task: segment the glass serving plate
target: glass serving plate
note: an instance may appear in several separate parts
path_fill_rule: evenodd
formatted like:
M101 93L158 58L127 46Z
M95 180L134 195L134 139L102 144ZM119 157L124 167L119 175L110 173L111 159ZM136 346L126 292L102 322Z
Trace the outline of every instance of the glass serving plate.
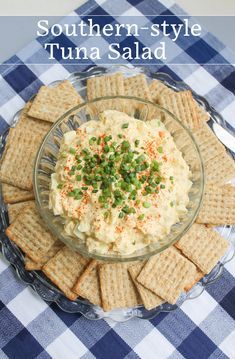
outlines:
M225 264L231 260L235 255L235 226L226 226L217 228L221 235L231 243L229 250L208 276L206 276L187 293L183 293L175 306L165 303L158 307L149 311L142 306L120 309L109 312L105 312L100 308L91 304L87 301L79 298L75 301L71 301L65 297L61 291L51 283L49 279L43 275L41 271L26 271L24 267L24 256L17 246L9 240L5 233L5 230L9 224L7 211L7 207L4 203L0 192L1 221L0 224L0 248L5 258L12 264L21 280L32 287L43 300L50 302L55 302L64 311L70 313L80 313L85 317L92 320L96 320L104 318L109 318L115 321L123 322L132 318L137 317L143 319L150 319L162 312L169 312L174 310L186 300L190 300L198 297L205 289L210 284L217 280L221 275ZM85 97L86 89L86 82L87 78L104 74L105 73L113 73L119 71L123 72L127 76L131 76L143 72L147 75L149 79L157 78L170 87L177 91L182 90L190 89L187 85L181 82L177 82L168 75L163 73L154 74L147 72L145 68L128 66L97 67L95 66L84 72L71 74L68 78L83 97ZM226 128L226 124L222 117L208 103L204 98L193 92L194 97L199 103L211 115L211 121L216 122ZM8 132L7 130L0 138L0 156L4 152L5 142ZM15 114L13 119L12 126L14 126L18 120L20 115L20 111ZM59 82L55 81L49 85L53 86Z

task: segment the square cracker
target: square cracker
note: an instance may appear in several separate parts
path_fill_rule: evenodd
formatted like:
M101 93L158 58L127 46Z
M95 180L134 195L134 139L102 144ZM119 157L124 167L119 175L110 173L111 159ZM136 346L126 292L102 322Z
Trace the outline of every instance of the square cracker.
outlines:
M185 283L184 290L185 292L189 292L193 287L193 286L201 280L205 275L200 269L196 267L196 272L193 272L192 276L189 276L186 281ZM178 252L178 253L184 257L185 257L181 250L175 246L174 247Z
M57 240L51 247L48 252L43 255L38 262L33 261L32 259L26 256L25 259L25 269L28 270L41 270L44 265L52 258L55 256L58 251L64 247L64 244L59 240Z
M224 150L224 152L217 155L211 160L206 163L205 162L205 167L206 183L209 184L213 184L222 185L229 181L230 180L235 177L235 163L231 156L226 152Z
M228 241L222 238L217 232L212 229L199 224L194 224L189 230L175 245L176 247L180 249L185 256L189 258L192 262L196 264L199 269L203 272L207 274L212 270L219 260L225 253L229 245Z
M34 195L33 191L29 191L23 190L17 187L4 183L2 183L2 191L4 202L8 204L12 204L14 203L26 201L34 199Z
M203 122L202 118L202 114L201 110L195 101L190 90L187 91L180 91L182 92L167 93L166 97L164 94L161 97L160 95L159 104L168 110L176 116L183 124L191 129L195 129L200 127L201 123Z
M147 100L152 102L152 97L146 77L144 74L140 74L132 77L125 78L124 82L125 94L127 96L131 96ZM157 107L155 108L152 106L146 106L146 104L136 103L128 107L128 103L124 104L123 110L131 116L136 117L135 111L138 111L138 118L144 120L161 119L161 111Z
M98 270L98 262L94 260L92 260L84 271L79 278L77 282L73 288L73 292L84 298L89 300L92 304L96 305L101 306L101 299L100 288Z
M8 216L10 224L14 221L17 216L27 207L33 207L35 206L35 202L33 201L25 201L23 202L16 203L10 204L8 206Z
M195 101L197 100L194 100L198 108L199 114L200 114L200 118L203 124L203 121L206 122L210 120L210 116L208 112L203 108L199 106L199 104Z
M128 269L132 279L138 291L143 302L143 304L146 309L150 310L160 305L164 302L161 298L151 291L146 288L136 280L136 279L145 265L145 262L140 262L135 264Z
M195 137L196 141L199 146L204 163L207 163L213 159L215 157L224 154L225 150L225 148L220 141L219 141L210 128L205 122L199 129L195 130L193 134Z
M33 101L29 101L31 102L27 102L21 112L20 117L16 125L13 129L20 129L23 131L27 126L30 131L40 135L42 134L45 135L45 131L46 132L50 129L51 125L51 124L48 123L35 118L30 118L28 115L29 110L30 110L33 103ZM7 139L7 144L8 142L8 137Z
M199 212L199 214L196 220L199 223L206 223L218 225L235 225L235 187L228 185L223 186L211 185L206 185L205 191L202 203L202 206Z
M0 175L0 179L5 183L27 190L32 190L33 185L32 182L34 162L39 147L45 135L50 130L50 124L42 121L31 119L23 111L19 121L15 128L11 128L8 135L6 148L4 152L4 156L1 164Z
M126 97L127 96L132 96L137 97L151 101L152 99L146 77L144 74L140 74L132 77L125 78L124 83L124 88Z
M77 105L83 102L82 98L77 92L71 83L67 79L54 87L50 87L42 86L39 90L28 113L29 116L42 120L50 122L54 122L62 115L67 111Z
M27 206L16 218L10 226L6 229L6 233L9 238L16 243L17 246L27 255L33 260L37 262L45 255L56 241L56 238L46 229L42 220L37 212L36 208L32 206Z
M134 285L128 272L128 268L132 264L128 263L103 264L99 268L100 286L101 290L102 306L104 311L108 311L112 310L116 308L122 308L136 306L141 303L139 295Z
M165 300L172 304L175 304L182 291L183 291L189 277L191 277L196 273L196 269L195 265L188 260L180 254L179 254L175 248L171 247L162 252L150 258L138 276L137 281L145 287L153 292Z
M96 98L107 96L123 95L125 94L124 87L124 78L123 74L119 73L118 73L111 75L107 75L89 78L87 81L87 94L88 100L92 100Z
M151 94L152 100L152 101L159 104L161 101L160 102L161 97L165 97L169 95L167 94L173 94L178 93L171 88L167 86L162 82L159 80L155 79L150 83L149 88ZM198 108L198 112L202 121L208 121L210 118L209 114L201 107L199 105L196 101L196 100L193 99L194 102L196 107Z
M165 96L167 96L168 93L174 93L174 90L173 90L167 86L162 82L156 79L153 79L149 86L149 90L151 95L152 101L156 103L159 103L160 97L164 95Z
M78 295L74 293L72 289L77 281L78 277L82 274L89 261L89 260L65 246L51 259L44 265L42 269L45 274L65 295L65 296L71 300L75 300Z
M185 285L184 290L185 292L189 292L194 286L195 285L204 277L205 273L204 273L197 268L196 271L196 272L193 276L189 278Z

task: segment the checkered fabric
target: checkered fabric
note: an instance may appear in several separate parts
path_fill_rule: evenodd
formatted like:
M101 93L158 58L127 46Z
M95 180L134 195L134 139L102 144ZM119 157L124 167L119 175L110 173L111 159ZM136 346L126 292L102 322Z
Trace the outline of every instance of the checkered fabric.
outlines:
M159 359L172 358L202 359L207 358L235 358L235 260L227 264L221 279L209 287L198 299L187 301L174 312L161 314L151 320L133 319L124 323L115 323L109 320L90 321L78 314L69 314L64 312L54 304L47 304L28 287L18 280L16 273L0 253L0 358L12 358L21 359L36 358L41 359L52 358L59 359L98 358L102 359L141 358ZM168 38L168 46L171 46L171 59L167 64L151 65L151 70L167 72L175 78L185 81L197 92L205 97L225 118L229 126L235 127L235 104L234 91L235 87L234 54L212 35L203 29L201 38L188 39L180 37L175 44ZM54 80L65 78L71 72L84 70L90 65L95 65L91 60L68 66L58 59L55 64L38 64L45 54L41 39L33 42L4 64L0 65L0 131L3 132L11 123L12 117L39 88L43 84L47 84ZM154 21L156 15L177 15L185 13L171 0L116 0L90 0L73 13L80 20L85 15L112 15L114 22L121 15L142 16L142 24ZM62 35L59 40L64 46L72 42ZM106 41L102 37L95 40L100 46ZM78 41L89 47L86 37ZM146 47L148 39L142 38L141 43ZM159 39L155 38L151 46L156 46ZM120 40L128 44L128 38Z

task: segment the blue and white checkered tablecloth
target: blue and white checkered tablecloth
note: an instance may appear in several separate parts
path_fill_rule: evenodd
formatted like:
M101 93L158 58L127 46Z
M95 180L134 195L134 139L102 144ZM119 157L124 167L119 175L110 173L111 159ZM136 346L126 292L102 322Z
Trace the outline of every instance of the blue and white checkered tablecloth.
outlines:
M28 287L19 281L13 269L0 254L0 358L28 359L33 358L43 359L50 358L60 359L95 358L103 359L142 358L146 359L185 358L189 359L220 358L235 358L235 260L227 264L221 279L209 287L198 299L187 301L176 311L169 313L163 313L151 320L133 319L124 323L115 323L108 320L90 321L78 314L68 314L59 309L55 304L47 304L42 300ZM160 70L186 82L197 92L205 97L224 117L230 126L235 127L235 77L234 64L235 55L210 33L203 29L201 38L180 39L171 46L171 61L166 64L151 65L151 69L155 71ZM42 84L47 84L54 80L65 78L70 73L76 70L81 71L94 63L92 61L82 62L68 66L58 60L52 64L39 65L40 60L45 54L41 41L35 40L6 63L0 66L0 132L9 126L13 115L39 88ZM79 15L102 15L115 14L114 19L119 15L134 16L142 15L143 22L152 22L157 15L177 15L185 13L171 0L116 0L90 0L72 14L79 19ZM102 45L104 38L96 38L97 43ZM65 44L67 40L64 35L60 41ZM169 38L168 47L172 43ZM147 45L142 38L142 44Z

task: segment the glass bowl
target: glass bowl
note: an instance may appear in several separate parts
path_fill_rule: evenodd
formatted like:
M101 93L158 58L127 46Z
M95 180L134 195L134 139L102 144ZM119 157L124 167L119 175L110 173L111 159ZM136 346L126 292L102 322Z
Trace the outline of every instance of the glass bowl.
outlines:
M203 165L199 149L190 131L171 113L165 109L148 101L133 97L115 96L113 97L105 97L88 102L85 102L73 108L64 114L52 127L46 136L38 152L35 163L34 174L34 187L36 203L41 216L52 233L67 245L84 256L95 258L99 260L114 261L129 261L146 259L155 254L165 249L181 238L194 222L200 208L203 194L204 184L204 172ZM59 216L55 216L49 208L49 196L51 175L54 171L60 146L64 133L72 130L76 130L81 124L90 120L98 120L99 113L105 109L116 110L124 112L137 119L145 121L157 118L163 121L168 131L171 133L178 148L181 152L191 171L191 176L192 186L189 192L189 203L187 207L188 211L180 220L177 224L173 225L169 234L157 242L146 247L131 254L126 255L106 254L105 255L88 251L85 241L67 235L64 231L64 219Z

